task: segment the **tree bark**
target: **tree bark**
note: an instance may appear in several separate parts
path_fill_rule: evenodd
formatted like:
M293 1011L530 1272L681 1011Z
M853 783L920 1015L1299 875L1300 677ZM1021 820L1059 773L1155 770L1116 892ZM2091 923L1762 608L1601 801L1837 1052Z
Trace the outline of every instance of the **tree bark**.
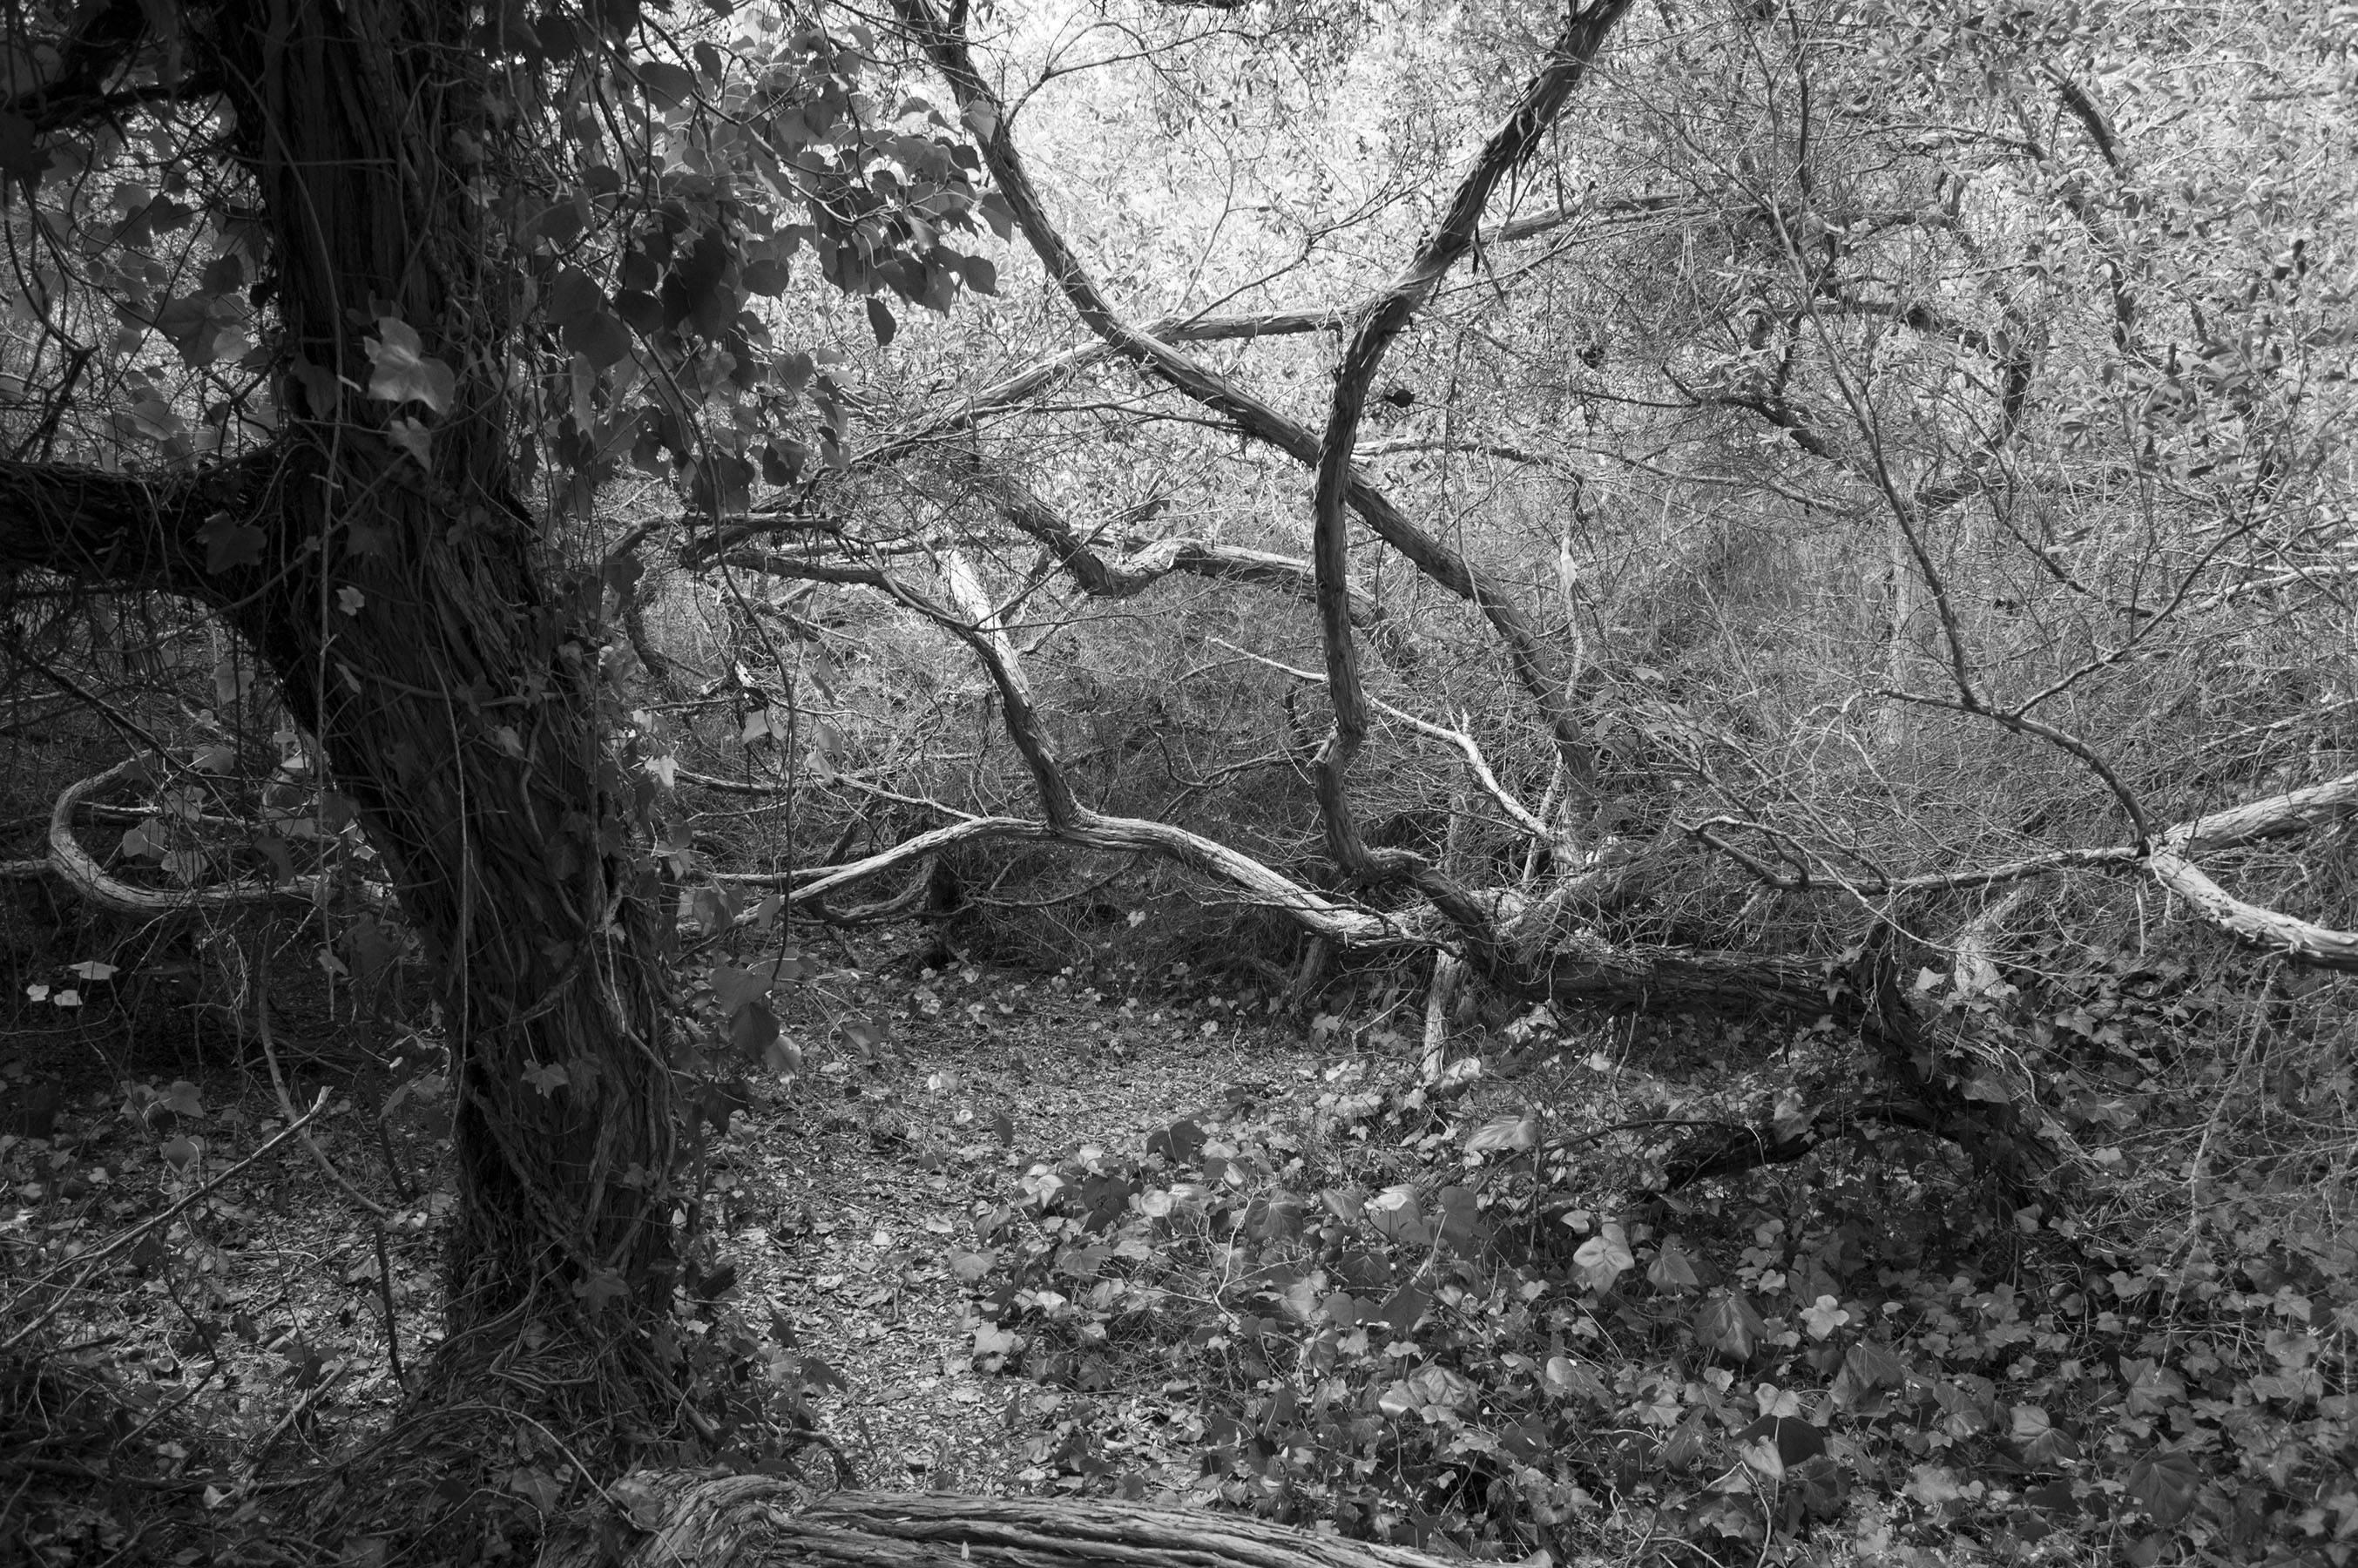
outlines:
M1408 1549L1303 1533L1238 1516L1097 1500L849 1493L817 1496L798 1482L759 1476L712 1477L642 1474L626 1477L611 1488L617 1509L553 1543L543 1562L550 1568L887 1568L891 1565L983 1564L990 1568L1094 1568L1117 1562L1136 1568L1434 1568L1439 1560Z

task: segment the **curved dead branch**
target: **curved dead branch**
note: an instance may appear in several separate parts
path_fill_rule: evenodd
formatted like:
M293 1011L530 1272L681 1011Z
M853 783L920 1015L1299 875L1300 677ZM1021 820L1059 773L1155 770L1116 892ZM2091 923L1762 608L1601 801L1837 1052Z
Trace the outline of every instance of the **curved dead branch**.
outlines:
M1 869L12 875L40 873L57 877L81 900L108 912L140 918L169 914L217 911L277 902L315 903L326 886L320 878L302 878L276 886L245 885L184 890L144 889L110 875L76 838L72 826L77 811L89 797L125 783L147 781L150 761L136 755L103 773L74 783L59 794L52 808L48 836L49 850L45 859L14 862Z
M967 817L919 834L860 860L811 871L716 874L713 881L732 886L781 888L789 904L810 903L965 843L992 840L1067 844L1092 849L1150 854L1201 872L1242 894L1242 902L1279 912L1314 934L1353 947L1412 944L1415 939L1400 925L1328 899L1229 847L1167 823L1081 811L1065 825L1006 816Z
M2338 931L2234 897L2180 852L2158 847L2146 857L2145 870L2164 889L2186 902L2197 917L2271 956L2293 964L2358 973L2358 933Z

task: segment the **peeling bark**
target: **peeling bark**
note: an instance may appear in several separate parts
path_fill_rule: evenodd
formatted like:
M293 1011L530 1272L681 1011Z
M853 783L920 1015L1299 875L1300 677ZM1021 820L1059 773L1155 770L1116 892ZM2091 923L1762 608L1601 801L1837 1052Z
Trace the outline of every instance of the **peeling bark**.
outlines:
M1438 1560L1407 1549L1300 1532L1239 1516L1093 1499L989 1498L925 1494L843 1492L824 1496L795 1481L755 1476L708 1477L634 1474L611 1488L618 1509L552 1542L547 1568L886 1568L897 1564L982 1564L989 1568L1099 1568L1113 1563L1135 1568L1436 1568Z

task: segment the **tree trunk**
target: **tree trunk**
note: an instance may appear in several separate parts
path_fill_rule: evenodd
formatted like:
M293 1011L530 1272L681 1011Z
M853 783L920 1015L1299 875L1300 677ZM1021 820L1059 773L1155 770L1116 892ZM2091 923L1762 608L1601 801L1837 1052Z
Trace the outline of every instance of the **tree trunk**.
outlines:
M176 591L211 604L263 654L385 860L407 918L438 961L460 1098L455 1126L460 1208L449 1251L451 1345L529 1312L589 1357L650 1341L667 1316L676 1248L668 1216L676 1138L652 865L632 857L633 792L607 747L598 579L551 586L555 567L517 498L505 419L521 259L503 254L480 216L485 190L469 159L499 140L465 6L424 0L260 0L184 11L181 21L219 66L235 155L253 180L266 245L228 235L261 265L281 324L278 438L254 457L158 477L0 461L0 566ZM414 331L409 382L383 373Z
M539 539L515 496L505 419L519 259L497 254L479 216L483 194L457 149L498 145L464 5L391 0L268 0L213 16L239 145L272 229L288 374L280 387L285 421L260 561L220 584L225 614L265 655L393 872L405 911L446 976L445 1023L460 1070L456 1137L460 1206L449 1257L452 1339L524 1311L557 1317L573 1303L596 1343L654 1329L668 1305L673 1243L665 1211L675 1129L649 871L629 860L628 785L606 750L599 659L599 579L551 594ZM355 395L372 384L371 342L395 342L395 318L452 374L444 408ZM405 416L425 424L426 456L396 440Z

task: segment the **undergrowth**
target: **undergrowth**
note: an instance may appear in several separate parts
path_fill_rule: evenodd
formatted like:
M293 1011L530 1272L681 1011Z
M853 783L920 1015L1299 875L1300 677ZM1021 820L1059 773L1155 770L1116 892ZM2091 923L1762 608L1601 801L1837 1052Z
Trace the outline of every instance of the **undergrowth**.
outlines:
M1508 1561L1759 1561L1786 1549L1866 1559L2348 1563L2358 1537L2351 1348L2358 1331L2358 1229L2337 1208L2350 1169L2320 1185L2321 1149L2251 1160L2249 1101L2295 1076L2313 1122L2350 1107L2347 1053L2281 1050L2274 1081L2235 1065L2157 1056L2186 1012L2183 990L2124 967L2036 1022L2080 1055L2048 1098L2094 1152L2093 1176L2066 1202L2003 1203L1946 1144L1864 1127L1799 1162L1664 1195L1625 1185L1670 1135L1793 1071L1790 1054L1839 1048L1814 1031L1778 1043L1776 1071L1747 1076L1696 1035L1684 1083L1639 1074L1599 1040L1563 1040L1486 1079L1471 1063L1430 1090L1390 1062L1342 1059L1315 1081L1250 1091L1175 1119L1141 1151L1084 1146L1027 1173L1020 1201L983 1203L950 1265L970 1286L976 1365L1045 1385L1049 1425L1026 1452L1033 1485L1137 1498L1179 1490L1287 1521ZM1130 1394L1184 1395L1184 1465L1155 1466L1122 1424Z

